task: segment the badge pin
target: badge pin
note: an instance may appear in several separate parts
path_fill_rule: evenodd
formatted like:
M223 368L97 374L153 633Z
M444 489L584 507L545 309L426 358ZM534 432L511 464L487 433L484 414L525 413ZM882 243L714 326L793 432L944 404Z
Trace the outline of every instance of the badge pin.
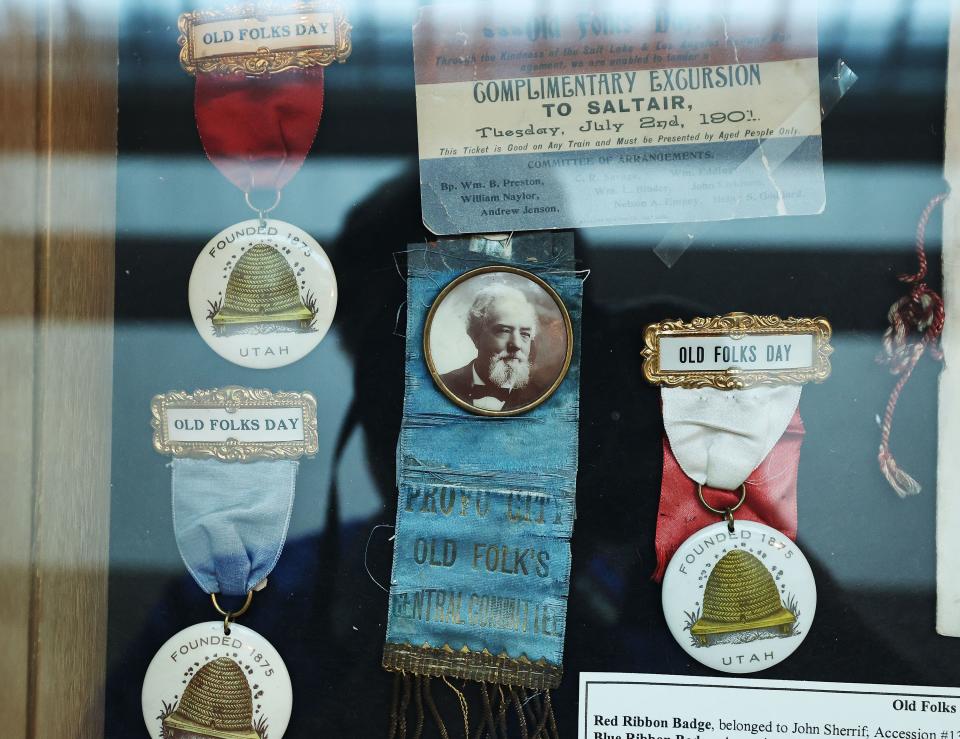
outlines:
M731 513L728 520L702 529L683 542L669 563L663 582L662 599L665 618L673 636L689 655L706 666L725 672L750 673L769 668L790 656L799 646L809 632L816 609L816 589L813 574L802 552L787 536L769 526L749 521L733 521Z
M258 369L269 369L288 365L304 357L318 345L331 325L337 305L337 283L331 262L321 247L309 234L290 224L276 220L251 219L226 228L209 241L197 259L190 279L189 296L191 315L202 338L220 356L240 366Z
M207 622L188 627L167 641L152 660L145 676L142 693L143 716L150 736L173 739L281 739L288 725L292 707L292 688L287 670L280 656L269 642L251 629L232 623L227 634L223 622Z

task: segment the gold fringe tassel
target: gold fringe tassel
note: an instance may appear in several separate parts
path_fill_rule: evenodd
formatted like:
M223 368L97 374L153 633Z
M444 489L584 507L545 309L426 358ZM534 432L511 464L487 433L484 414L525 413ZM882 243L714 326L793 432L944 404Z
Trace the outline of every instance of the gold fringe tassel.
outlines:
M519 687L467 682L458 687L445 677L440 678L454 695L461 714L464 739L559 739L550 691L537 691ZM398 672L395 676L392 692L388 739L407 739L408 715L412 701L415 712L412 739L423 739L426 721L429 716L435 734L444 739L453 739L442 717L441 709L433 694L432 686L434 678ZM475 684L480 700L473 700L479 716L471 730L470 713L470 695ZM500 699L495 704L491 692L495 687ZM448 701L446 711L450 710Z

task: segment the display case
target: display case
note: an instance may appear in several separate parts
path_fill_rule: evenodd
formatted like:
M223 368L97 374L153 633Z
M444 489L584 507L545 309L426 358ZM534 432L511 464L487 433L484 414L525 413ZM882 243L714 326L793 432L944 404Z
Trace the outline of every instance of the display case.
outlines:
M739 739L821 733L838 724L890 739L952 739L960 687L960 538L953 449L959 444L957 205L950 193L960 155L957 95L960 34L951 2L804 4L424 1L193 3L170 0L6 1L0 8L2 48L0 416L4 475L0 631L5 678L0 715L13 738L419 736ZM690 691L751 688L786 729L718 694ZM647 685L612 699L591 685Z

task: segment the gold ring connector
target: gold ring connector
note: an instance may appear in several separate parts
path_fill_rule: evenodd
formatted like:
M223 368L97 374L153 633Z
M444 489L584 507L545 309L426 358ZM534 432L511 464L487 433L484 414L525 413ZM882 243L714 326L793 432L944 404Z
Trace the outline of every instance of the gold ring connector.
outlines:
M252 602L253 596L253 590L247 592L245 603L238 611L227 611L222 608L218 602L217 597L217 593L210 593L211 600L216 611L225 618L225 630L228 629L230 621L234 620L247 612Z
M697 492L698 498L702 505L709 511L725 518L734 513L742 506L746 498L746 488L744 482L740 487L740 497L737 503L732 507L721 509L716 508L707 503L703 494L703 486L697 483Z

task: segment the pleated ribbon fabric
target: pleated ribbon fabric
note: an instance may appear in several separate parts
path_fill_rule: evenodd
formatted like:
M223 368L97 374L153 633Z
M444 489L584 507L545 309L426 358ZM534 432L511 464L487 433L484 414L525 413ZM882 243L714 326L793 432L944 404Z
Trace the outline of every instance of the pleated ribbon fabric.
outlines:
M801 388L798 384L776 387L759 387L742 390L692 389L670 388L661 391L665 433L663 441L663 472L655 542L657 566L653 579L660 581L671 558L681 543L695 532L719 521L718 515L705 509L697 497L697 484L703 485L705 501L721 511L737 504L742 483L746 489L745 501L735 518L767 524L795 540L797 529L797 479L800 451L805 431L798 409Z
M209 159L228 180L244 193L256 191L281 191L301 168L314 142L324 108L324 71L321 66L305 70L291 70L261 77L198 73L195 88L195 113L197 126L204 149Z
M281 460L241 463L175 458L172 462L172 500L174 531L178 547L187 569L204 592L235 596L243 596L261 583L275 567L285 543L293 507L296 479L299 463L292 460Z

